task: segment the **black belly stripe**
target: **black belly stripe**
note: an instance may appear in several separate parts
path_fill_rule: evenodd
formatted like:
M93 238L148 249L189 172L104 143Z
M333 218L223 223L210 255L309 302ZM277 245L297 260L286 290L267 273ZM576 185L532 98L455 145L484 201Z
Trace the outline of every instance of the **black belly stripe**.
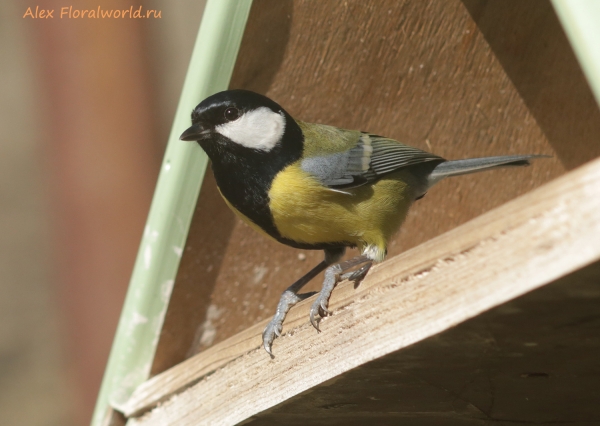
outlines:
M269 151L262 151L248 148L235 143L217 133L208 140L200 140L199 143L212 161L212 169L218 186L222 196L243 215L275 239L285 244L300 248L308 248L305 244L297 243L282 237L276 227L269 206L269 192L273 179L280 171L300 158L303 150L303 136L300 128L290 116L284 112L286 116L286 128L281 142Z

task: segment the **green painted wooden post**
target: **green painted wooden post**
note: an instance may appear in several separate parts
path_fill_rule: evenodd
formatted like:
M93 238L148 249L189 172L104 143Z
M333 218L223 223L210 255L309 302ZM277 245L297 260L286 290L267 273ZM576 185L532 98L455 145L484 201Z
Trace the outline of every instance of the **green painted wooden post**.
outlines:
M552 0L553 5L572 46L586 77L598 104L600 105L600 1L596 0Z
M165 154L155 192L118 327L92 421L92 426L100 426L110 406L117 408L126 401L137 386L148 378L168 303L207 163L206 155L194 144L179 141L179 136L190 124L190 112L204 98L228 87L252 2L252 0L208 0L206 5Z

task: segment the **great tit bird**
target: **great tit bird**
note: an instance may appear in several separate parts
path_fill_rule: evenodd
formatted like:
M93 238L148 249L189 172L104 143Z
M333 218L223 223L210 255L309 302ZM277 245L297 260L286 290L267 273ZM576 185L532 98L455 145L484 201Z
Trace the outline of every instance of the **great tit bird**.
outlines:
M325 278L322 289L310 309L310 321L318 331L318 320L329 314L327 302L336 283L344 279L361 280L373 263L384 259L388 242L404 220L412 203L425 195L429 188L444 178L507 166L524 166L539 155L518 155L477 158L451 161L391 139L373 134L296 120L277 103L265 96L247 90L227 90L206 98L191 112L192 124L179 138L184 141L197 141L210 158L215 179L223 199L237 215L256 230L281 243L300 249L324 250L325 259L283 292L274 316L263 332L263 347L272 356L272 343L281 333L284 318L291 307L307 296L297 294L305 284L325 269ZM358 247L361 255L338 264L347 247Z

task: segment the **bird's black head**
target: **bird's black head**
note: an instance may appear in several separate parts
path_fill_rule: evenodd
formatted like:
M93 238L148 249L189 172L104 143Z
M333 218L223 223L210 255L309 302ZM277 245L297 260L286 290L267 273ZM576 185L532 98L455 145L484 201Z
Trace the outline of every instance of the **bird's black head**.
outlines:
M221 194L240 212L275 238L280 237L273 223L269 207L269 189L276 175L288 166L301 158L303 150L303 136L300 127L287 112L271 99L253 92L242 90L231 90L214 94L203 101L192 111L192 125L179 138L186 141L198 141L211 160L213 172Z
M298 126L288 113L278 104L265 96L247 90L228 90L212 95L201 102L192 112L192 126L182 133L180 139L186 141L198 141L214 162L213 156L227 154L248 155L251 151L257 154L278 151L289 142L296 146L298 137L301 145L301 132Z

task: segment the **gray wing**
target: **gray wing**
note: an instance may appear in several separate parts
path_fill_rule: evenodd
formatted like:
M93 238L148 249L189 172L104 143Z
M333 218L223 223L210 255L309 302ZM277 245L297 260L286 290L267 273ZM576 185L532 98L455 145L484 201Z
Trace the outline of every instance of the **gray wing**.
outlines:
M394 140L370 134L363 133L354 147L343 152L302 159L301 168L317 177L324 185L333 188L350 188L363 185L376 180L389 173L404 167L431 161L445 162L443 158L403 144Z

